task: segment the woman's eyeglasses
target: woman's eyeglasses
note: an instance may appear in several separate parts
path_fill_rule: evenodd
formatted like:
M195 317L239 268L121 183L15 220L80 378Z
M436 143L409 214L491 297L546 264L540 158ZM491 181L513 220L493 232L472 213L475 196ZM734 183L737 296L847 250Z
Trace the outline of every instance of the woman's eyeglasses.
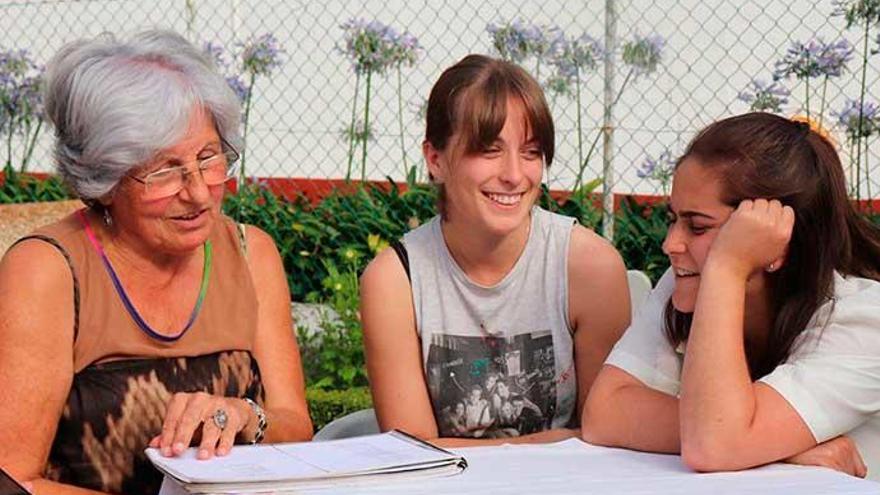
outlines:
M196 161L197 167L191 170L188 164L160 169L142 177L128 176L134 180L145 185L143 199L150 200L162 199L175 195L185 187L189 175L198 172L207 186L214 186L223 184L234 176L234 164L239 158L239 154L231 146L225 151Z

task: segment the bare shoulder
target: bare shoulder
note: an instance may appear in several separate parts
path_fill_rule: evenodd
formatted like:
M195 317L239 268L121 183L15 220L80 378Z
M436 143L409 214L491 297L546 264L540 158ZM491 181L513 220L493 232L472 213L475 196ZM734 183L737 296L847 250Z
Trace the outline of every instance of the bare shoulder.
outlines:
M286 279L282 258L273 238L263 230L253 225L245 225L245 234L247 249L247 263L253 277L257 280L265 281Z
M56 293L67 295L72 294L73 284L71 272L66 260L56 247L44 241L36 239L27 239L10 248L0 261L0 288L7 297L25 297L29 298L38 295L42 297L51 297ZM42 299L33 299L29 304L38 304L46 301Z
M369 263L360 279L361 313L365 335L369 341L376 329L382 328L382 334L387 334L389 328L394 328L402 332L409 332L415 327L410 284L403 266L393 249L387 248L381 252Z
M258 227L251 225L246 225L246 233L245 233L249 258L255 261L265 261L265 256L270 256L274 258L280 257L277 247L273 238L263 230Z
M386 248L379 253L368 265L361 276L361 281L362 291L368 289L375 290L392 288L392 289L409 291L409 282L404 268L399 258L394 250L390 248Z
M4 342L19 342L24 346L50 344L52 349L64 342L72 343L74 321L73 277L64 256L52 244L36 239L29 239L13 246L0 261L0 327Z
M569 276L574 279L585 277L596 280L608 277L625 277L625 266L621 256L611 243L591 230L579 225L575 225L572 230L568 258Z
M571 236L568 260L569 316L574 328L586 326L607 330L608 339L613 343L625 327L629 324L630 310L629 290L626 275L626 268L621 256L611 243L593 232L581 226L575 226Z

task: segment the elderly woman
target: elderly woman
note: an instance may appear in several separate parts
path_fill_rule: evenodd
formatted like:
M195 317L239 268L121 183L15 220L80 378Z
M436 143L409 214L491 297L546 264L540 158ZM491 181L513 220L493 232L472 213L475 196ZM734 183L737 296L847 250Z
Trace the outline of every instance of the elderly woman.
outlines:
M0 264L0 388L6 401L0 411L0 464L19 479L32 480L37 493L80 493L66 484L104 492L155 493L161 479L142 453L149 444L170 457L196 445L199 459L228 453L234 443L306 440L311 434L298 348L291 330L288 289L280 257L270 236L252 226L237 225L220 212L224 189L238 155L240 108L236 97L205 56L180 36L166 32L145 32L125 42L104 38L70 43L50 62L46 87L46 111L56 130L55 154L59 173L88 207L21 240L8 251Z

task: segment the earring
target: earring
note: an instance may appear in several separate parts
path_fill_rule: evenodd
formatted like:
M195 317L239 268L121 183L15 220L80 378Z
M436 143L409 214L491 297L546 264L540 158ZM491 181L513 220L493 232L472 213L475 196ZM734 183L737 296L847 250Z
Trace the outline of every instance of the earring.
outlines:
M766 267L766 271L771 273L776 270L776 262L772 262Z
M106 226L111 228L113 224L113 220L108 208L104 206L103 211L103 220Z

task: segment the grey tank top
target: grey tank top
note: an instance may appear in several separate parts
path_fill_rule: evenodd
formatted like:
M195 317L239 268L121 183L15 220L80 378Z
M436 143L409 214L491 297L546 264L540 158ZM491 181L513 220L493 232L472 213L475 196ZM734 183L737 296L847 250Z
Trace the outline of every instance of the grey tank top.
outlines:
M568 316L568 287L567 264L570 236L575 219L534 207L531 213L531 228L525 249L509 273L496 285L488 287L473 282L454 261L444 241L439 217L406 234L402 240L409 257L412 291L417 331L420 337L424 371L439 433L445 437L502 438L571 426L577 398L576 376L573 359L573 336Z

